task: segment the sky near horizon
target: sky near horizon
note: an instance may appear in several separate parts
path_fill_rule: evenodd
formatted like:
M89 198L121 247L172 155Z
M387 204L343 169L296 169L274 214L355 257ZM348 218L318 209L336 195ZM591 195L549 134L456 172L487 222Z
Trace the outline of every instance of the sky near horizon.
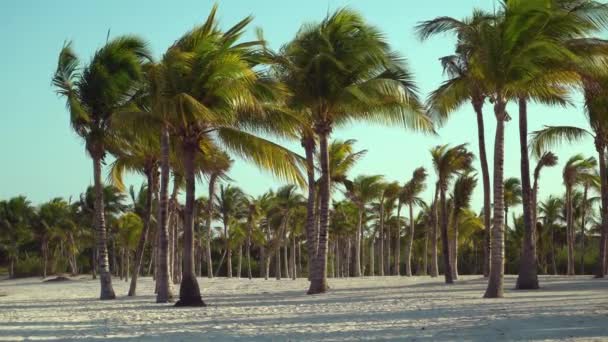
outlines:
M51 82L59 51L66 40L72 40L74 49L85 63L104 42L109 30L111 38L124 34L136 34L147 40L156 58L176 39L206 18L214 1L177 0L171 1L126 1L116 0L94 1L68 0L59 1L3 0L0 4L0 38L3 48L0 58L0 200L24 194L36 205L55 197L77 197L92 181L92 162L85 153L84 144L71 130L64 100L55 94ZM219 0L219 20L224 29L251 13L255 19L249 30L249 38L253 37L254 27L261 27L272 48L277 48L291 39L303 23L319 21L329 12L345 6L358 10L368 21L382 29L393 48L407 58L423 98L444 80L438 58L453 52L454 38L448 35L421 42L416 37L413 29L417 22L440 16L466 17L476 8L492 10L498 1L490 0L435 0L417 1L391 0L356 0L348 1L326 0L290 1L270 0ZM435 180L429 151L434 145L468 143L471 150L478 154L476 119L471 107L465 104L440 130L438 136L426 136L396 127L359 123L336 130L331 138L357 139L356 149L367 149L367 154L356 166L350 176L354 177L360 174L383 174L387 180L407 181L416 167L423 166L430 172L429 184ZM529 130L534 131L545 125L572 125L587 127L580 96L574 96L574 107L564 108L549 107L532 104L529 109ZM559 166L543 171L540 187L540 200L551 194L559 195L563 193L561 170L566 160L576 152L595 157L592 139L588 139L577 145L565 146L554 150L560 159ZM238 159L229 176L249 194L257 195L285 183ZM517 125L517 109L512 103L508 108L513 120L507 123L506 136L505 177L519 177L519 147ZM487 152L491 170L495 121L488 104L485 113ZM474 209L478 210L482 203L481 178L472 201ZM140 185L144 179L129 175L127 184ZM288 147L303 155L299 143L287 143ZM206 186L199 184L196 196L205 195ZM424 195L426 201L431 200L432 192L430 185Z

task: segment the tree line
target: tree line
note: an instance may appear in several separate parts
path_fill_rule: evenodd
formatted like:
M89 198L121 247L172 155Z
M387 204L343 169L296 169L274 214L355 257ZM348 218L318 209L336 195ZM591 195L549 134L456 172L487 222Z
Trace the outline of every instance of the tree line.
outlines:
M144 40L135 36L121 36L110 40L83 66L69 43L62 49L52 84L65 99L73 129L85 142L86 150L93 162L94 182L89 223L95 228L95 266L101 282L101 299L115 298L110 271L121 267L109 257L106 202L102 165L111 154L110 178L119 192L123 190L122 174L134 171L146 177L140 218L141 226L133 260L133 279L142 272L147 245L155 246L145 259L153 263L158 303L173 299L172 281L180 281L179 305L204 305L196 277L204 265L212 275L214 235L224 243L217 269L225 266L228 277L232 274L233 248L241 265L244 246L249 273L252 247L257 238L265 276L274 252L275 276L305 274L310 278L309 295L327 291L328 268L335 275L400 274L403 261L405 274L444 274L446 283L453 283L464 264L489 276L486 297L502 297L506 249L518 272L517 289L538 289L538 273L551 260L553 272L557 272L559 226L564 215L568 274L575 274L576 224L580 224L579 244L585 244L585 226L595 219L593 189L599 187L598 252L595 263L596 276L603 277L606 271L606 244L608 229L608 192L605 161L606 139L605 129L606 41L595 37L608 23L608 5L595 1L552 0L502 1L494 12L476 10L466 19L440 17L420 23L415 29L422 41L445 31L456 35L454 54L439 59L448 78L422 102L404 57L392 49L382 32L350 8L339 9L317 23L303 25L294 38L276 51L269 48L260 29L254 41L241 40L253 17L248 17L224 31L218 25L215 5L205 22L177 39L158 60L152 57ZM354 120L399 126L431 135L459 108L470 103L478 125L480 176L472 168L474 156L466 145L440 145L431 150L435 176L434 195L426 205L420 196L431 170L416 169L405 184L384 181L380 175L349 178L348 169L363 153L353 151L352 141L331 141L331 132ZM256 214L261 205L226 183L233 156L238 156L295 185L278 189L263 221ZM588 136L593 138L598 160L577 155L567 162L563 175L567 195L538 203L538 182L542 168L557 164L549 148ZM589 128L557 126L530 133L527 128L528 102L568 106L575 89L583 93ZM508 103L517 103L522 175L516 180L504 178L504 127L512 119L506 108ZM493 153L493 175L490 179L484 132L485 106L490 104L497 125ZM480 178L485 198L480 214L470 209L470 194ZM304 157L272 141L271 137L301 142ZM508 209L520 200L524 214L508 228ZM194 198L198 178L208 181L207 201ZM4 222L5 228L23 225L18 215ZM139 221L132 215L121 224L135 229ZM222 234L212 234L212 223L222 222ZM183 205L177 200L180 187L186 192ZM530 155L539 160L531 176ZM332 202L338 190L346 199ZM296 188L305 188L305 198ZM300 209L288 208L297 202ZM415 219L413 207L420 209ZM281 194L286 202L278 205Z

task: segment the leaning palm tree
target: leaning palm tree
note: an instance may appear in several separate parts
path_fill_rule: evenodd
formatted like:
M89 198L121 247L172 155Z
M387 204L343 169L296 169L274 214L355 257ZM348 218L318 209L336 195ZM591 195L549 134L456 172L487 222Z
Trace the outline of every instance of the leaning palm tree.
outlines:
M142 63L151 57L145 42L134 36L122 36L107 42L105 46L98 50L89 64L79 71L79 61L70 44L66 44L61 51L57 68L53 80L53 85L58 89L57 93L66 98L71 125L77 134L85 141L86 149L93 162L95 194L95 222L97 237L98 268L100 275L101 290L100 299L115 299L108 261L104 207L102 173L102 164L112 143L112 132L109 126L114 114L129 105L136 85L142 78Z
M566 188L566 221L567 227L566 231L567 237L567 249L568 253L567 274L570 275L575 275L574 257L575 233L574 228L573 199L572 201L574 187L579 184L586 178L592 177L597 163L594 157L586 158L580 154L577 154L569 159L566 163L563 169L563 181Z
M397 211L397 221L400 222L400 214L401 206L404 205L408 206L409 210L409 229L406 235L407 239L405 251L405 268L406 276L412 276L411 259L414 239L415 227L415 222L413 212L414 205L420 206L423 200L419 197L426 187L425 182L427 176L427 172L423 167L419 167L413 172L412 177L403 187L399 195ZM400 244L397 244L396 263L396 268L398 272L400 268ZM397 236L400 236L399 231Z
M330 170L328 152L328 140L334 128L355 120L364 120L387 123L398 123L415 129L432 130L431 121L424 113L416 95L411 75L401 59L392 51L381 33L374 27L367 24L361 15L349 9L341 9L326 17L321 23L304 26L292 41L282 48L281 55L291 62L294 84L290 87L296 102L311 113L315 133L319 139L319 153L321 157L321 181L319 194L320 212L319 249L314 262L309 295L327 291L327 238L330 195Z
M548 167L553 167L557 165L558 161L558 157L554 153L547 151L541 155L534 170L533 184L532 191L532 220L533 224L537 224L537 208L538 200L539 180L542 169Z
M442 253L444 269L445 283L449 284L453 283L453 273L450 263L450 251L448 239L448 204L446 198L446 194L450 182L454 176L470 170L472 162L474 158L473 154L466 149L466 143L452 147L445 145L440 145L432 149L431 152L433 163L438 179L440 219L442 246Z
M356 177L353 181L346 180L344 183L347 189L346 196L357 206L357 221L355 241L355 264L354 268L355 272L355 276L360 277L362 274L361 264L362 244L363 230L362 232L363 221L367 205L372 201L380 197L382 192L382 176L378 175L370 176L362 176L364 175Z
M452 208L452 216L451 220L453 226L452 243L450 251L451 263L451 269L453 273L453 279L458 279L458 250L459 228L459 224L463 211L468 210L471 200L472 194L477 184L477 179L475 175L463 174L458 177L454 183L452 198L453 207Z

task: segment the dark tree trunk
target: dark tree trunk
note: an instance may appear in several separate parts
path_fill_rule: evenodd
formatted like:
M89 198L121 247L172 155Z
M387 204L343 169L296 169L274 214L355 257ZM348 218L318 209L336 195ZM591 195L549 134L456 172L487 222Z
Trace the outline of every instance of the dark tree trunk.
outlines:
M315 231L315 205L316 201L315 197L316 193L315 184L314 150L315 146L314 138L306 138L302 140L302 145L305 149L307 170L308 196L306 210L306 224L305 228L308 257L308 270L309 280L312 273L313 263L316 253L316 239L317 235Z
M409 230L407 236L407 240L405 252L405 268L406 276L412 276L411 258L413 245L415 228L414 223L415 225L413 214L413 204L409 202L408 208L409 206L409 221L410 219ZM424 268L426 268L425 264ZM426 269L425 272L426 274ZM426 260L425 263L426 264Z
M581 270L580 274L583 275L585 272L585 260L584 256L585 252L585 239L586 211L588 192L588 186L589 185L585 184L583 194L583 204L581 210L581 227L580 250L580 256Z
M169 232L168 221L169 208L168 197L169 173L169 133L167 127L163 127L161 138L161 164L159 212L158 227L159 242L158 243L158 259L156 280L157 284L157 294L156 303L164 303L172 301L173 297L172 286L170 282L169 265L169 241L168 236Z
M599 258L596 273L596 278L604 278L606 271L606 258L607 254L606 251L608 236L608 183L606 166L605 151L606 147L605 142L602 137L596 137L595 143L598 154L601 189L601 230L600 235Z
M441 225L442 253L444 270L445 284L453 284L453 277L452 269L450 263L450 252L448 236L448 210L446 198L445 194L447 186L447 184L440 184L440 195L441 219L440 217Z
M150 169L146 171L147 183L148 185L146 195L146 206L144 214L143 227L136 250L135 259L135 263L130 285L128 296L135 296L136 294L137 280L143 264L143 258L146 242L148 237L152 210L152 198L155 186L154 175L157 171Z
M252 279L251 264L251 240L254 222L253 221L253 212L254 208L252 204L249 210L249 212L247 226L246 250L247 267L248 273L248 279L250 280Z
M397 208L397 225L396 229L395 248L395 259L394 261L395 275L400 275L401 255L401 238L400 240L401 234L401 204L399 201ZM407 245L406 244L406 249L407 249ZM407 274L407 269L406 272Z
M103 300L115 299L116 297L112 285L112 276L109 267L107 243L107 235L105 221L104 196L104 191L101 176L101 152L100 155L93 155L94 177L94 186L95 196L94 205L96 229L97 237L96 241L97 259L101 288L100 299Z
M183 149L183 159L186 187L186 201L184 211L183 247L182 278L180 289L180 297L175 306L205 306L205 303L202 301L199 286L194 271L194 245L193 234L195 195L195 156L197 152L197 146L194 144L186 144Z
M500 98L495 101L494 109L497 123L496 128L494 148L494 165L493 194L494 198L491 255L490 273L487 290L484 295L485 298L498 298L503 297L504 267L504 234L505 230L504 223L504 186L503 182L504 174L504 132L506 116L505 108L507 104Z
M213 199L215 195L215 186L217 178L217 174L213 173L210 177L209 182L208 195L209 200L207 204L207 215L205 224L205 228L207 236L206 243L206 252L207 272L208 278L213 278L213 265L211 251L211 237L212 239L211 230L211 225L213 213Z
M385 243L384 218L384 203L385 199L383 194L380 203L380 211L379 242L380 246L379 247L379 275L384 277L385 267L385 253L384 249Z
M439 190L439 185L437 185L435 191L433 203L431 209L431 247L432 251L431 258L431 277L436 277L439 275L438 268L438 251L437 247L438 233L438 217L437 213Z
M453 210L452 218L453 234L453 238L451 242L450 259L451 264L452 276L453 280L458 280L459 276L458 271L458 241L459 231L458 233L459 227L459 213L457 210Z
M522 203L523 208L524 230L523 245L519 268L519 272L516 285L516 289L539 289L536 244L536 226L533 222L532 210L533 206L532 202L534 198L531 193L528 147L527 114L527 99L519 98L519 127L521 167Z
M327 279L327 258L328 236L329 214L330 188L330 171L328 149L328 137L331 131L327 128L318 130L318 134L320 142L320 154L321 176L319 196L320 204L319 217L320 221L318 246L317 255L314 261L310 287L307 293L312 294L324 293L328 290Z
M364 207L360 206L358 209L357 226L355 246L355 257L354 274L357 278L362 276L361 267L361 257L362 235L362 227L363 215Z
M479 98L473 101L473 105L477 118L479 157L481 167L484 197L483 198L484 226L485 230L484 239L484 252L483 273L485 277L489 277L490 267L491 241L491 188L489 171L485 143L485 131L483 115L483 98Z
M572 190L570 185L566 185L566 215L567 227L566 231L567 239L567 275L574 275L574 269L573 271L574 261L574 251L572 237L572 231L574 230L573 223L573 209Z

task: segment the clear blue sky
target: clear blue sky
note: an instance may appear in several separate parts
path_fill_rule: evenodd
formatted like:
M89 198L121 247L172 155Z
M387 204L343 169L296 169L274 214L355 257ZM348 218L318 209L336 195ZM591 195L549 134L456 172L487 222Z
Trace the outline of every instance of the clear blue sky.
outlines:
M2 0L0 4L0 41L3 47L0 58L0 200L23 193L36 204L57 196L78 196L92 181L91 161L85 154L83 142L71 131L64 101L56 96L50 84L58 53L65 40L72 40L79 55L85 61L104 43L109 28L112 36L129 33L139 35L146 39L157 57L180 35L205 19L213 2L200 0L144 1L105 0L101 1L64 0L60 1ZM489 0L438 0L412 1L395 0L355 1L321 0L296 1L274 0L229 0L220 2L219 18L224 28L252 13L255 19L250 31L255 27L262 27L271 45L276 48L292 38L302 23L321 20L328 11L345 6L359 10L370 22L380 27L395 48L407 58L424 96L444 79L437 58L452 52L454 39L450 36L435 38L422 44L414 37L413 28L417 22L443 15L458 17L467 16L474 7L491 10L497 1ZM352 174L384 174L390 180L406 181L415 167L424 166L433 173L428 150L433 146L442 143L469 143L472 151L478 152L475 117L470 106L464 106L440 132L440 137L427 137L394 127L384 127L361 123L336 131L333 137L358 139L357 148L369 150L367 156L357 165ZM529 130L539 129L544 124L562 124L586 126L579 99L576 107L564 109L531 105ZM282 183L242 161L237 161L230 176L249 193L258 194ZM562 193L561 166L574 153L595 154L591 140L576 146L565 147L556 151L561 160L559 166L544 173L541 185L541 197ZM509 109L514 120L507 124L505 176L519 176L519 151L516 109L512 105ZM488 105L486 109L486 132L491 160L495 121ZM475 208L481 207L481 180L474 198ZM131 184L140 184L143 180L133 176L128 179ZM297 143L287 145L301 153ZM198 195L205 193L204 186L198 186ZM428 190L426 196L427 201L432 193Z

